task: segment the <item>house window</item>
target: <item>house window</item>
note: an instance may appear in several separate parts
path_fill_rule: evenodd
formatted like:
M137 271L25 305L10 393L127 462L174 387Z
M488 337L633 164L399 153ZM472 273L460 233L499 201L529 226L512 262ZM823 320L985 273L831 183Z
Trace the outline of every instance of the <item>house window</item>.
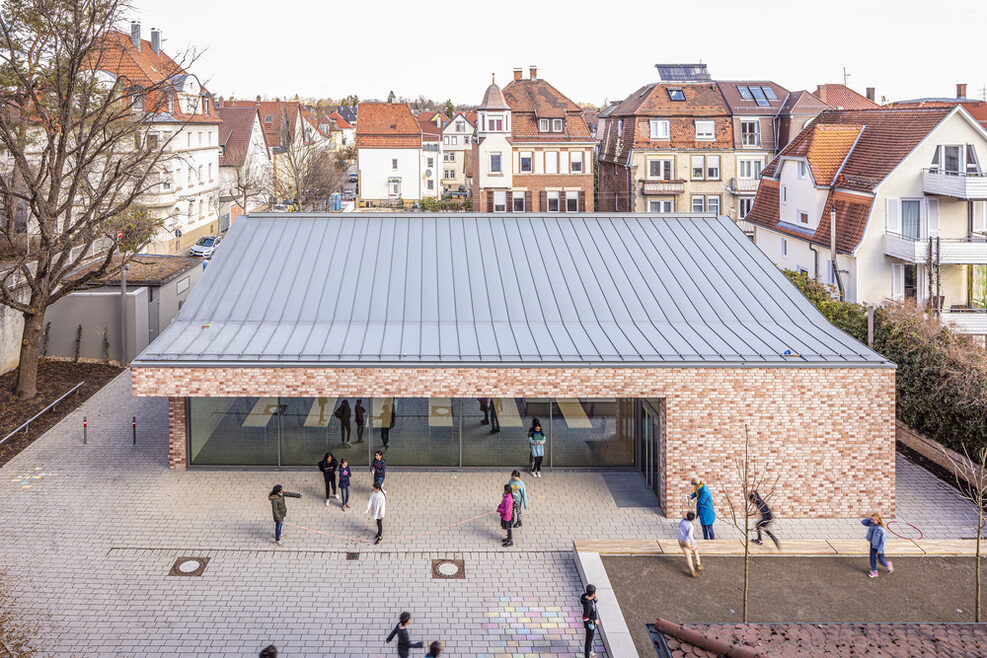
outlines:
M754 199L753 197L743 197L739 199L739 212L740 218L744 218L749 214L751 210L753 205Z
M980 176L980 171L979 164L977 158L974 145L970 144L967 145L966 160L966 170L968 176Z
M760 122L757 118L753 120L742 120L741 123L742 146L752 146L756 147L761 145L760 134Z
M617 136L618 138L622 137L622 133L623 121L622 119L618 119L617 126Z
M783 257L788 258L788 244L787 239L781 237L781 253Z
M673 169L673 160L669 159L662 159L658 160L648 160L648 168L649 178L661 180L671 180L673 177L672 173Z
M566 212L579 212L578 191L566 191Z
M946 174L959 174L960 170L960 146L944 146L944 169Z
M213 164L209 162L208 167L208 177L209 181L213 181Z
M267 123L271 123L273 119L273 116L271 115L265 115L264 122Z
M513 212L525 212L525 194L522 190L518 192L512 192Z
M398 168L398 159L394 158L396 159L392 159L392 170L397 170Z
M669 213L673 212L671 200L651 200L649 203L649 213Z
M533 169L533 152L520 152L519 157L519 171L522 173L532 173Z
M199 184L204 184L205 180L203 176L203 168L200 164L197 168L198 180Z
M499 117L489 117L487 120L488 126L488 130L493 131L503 131L503 118Z
M157 133L148 133L147 138L146 145L149 150L154 150L158 148L159 140Z
M743 100L753 100L753 97L748 86L739 86L738 84L737 89L740 95Z
M667 91L670 100L675 101L685 101L685 97L683 89L679 88L669 88Z
M749 179L755 179L759 177L762 169L763 164L761 160L738 160L738 170L740 178Z
M715 123L714 121L706 120L695 121L695 126L696 140L705 141L711 141L714 139Z
M450 170L446 169L444 172L443 178L448 179L454 178L455 174L454 170Z
M428 179L427 182L427 189L429 190L433 190L434 188L434 182L432 179Z
M502 173L502 155L500 152L490 153L490 173Z
M203 218L204 216L204 204L201 198L198 202L198 214L199 218Z
M706 156L706 167L707 173L706 178L709 180L720 180L720 156Z
M456 126L456 131L459 132L464 132L465 130L465 123L462 121L457 121Z
M198 132L198 146L202 146L204 142L203 137L203 132L199 131L201 132Z
M538 122L539 132L548 132L550 128L550 121L547 119L539 119Z
M493 212L506 212L506 191L493 191Z
M705 171L705 161L704 156L691 156L691 178L694 180L703 180Z
M427 165L425 165L429 168L432 168L434 165L434 159L430 157L428 158L427 159Z
M658 140L666 140L670 138L669 120L656 119L652 119L649 121L650 127L650 138Z
M545 174L556 174L559 170L559 151L545 151Z
M901 200L901 230L904 237L916 240L921 238L920 226L921 208L921 201L917 200Z
M187 132L187 147L190 148L192 147L192 136L191 132Z
M547 194L547 210L550 212L560 212L560 191L548 191Z
M458 136L453 135L452 137L451 135L451 144L454 145L458 145Z
M807 212L799 210L801 211L798 211L799 223L806 226L809 224L809 216Z
M705 210L705 197L702 195L692 195L692 211L698 213L703 213Z
M563 128L563 119L552 119L552 132L562 132Z
M583 151L575 151L570 153L570 173L583 173Z
M803 161L798 161L798 179L805 179L807 175L807 164Z
M449 145L450 143L450 137L448 136L444 136L443 138L443 142L445 145Z
M720 212L720 197L717 195L711 195L707 197L707 212L712 213L718 215Z
M787 204L787 186L783 183L780 187L780 202L783 204Z

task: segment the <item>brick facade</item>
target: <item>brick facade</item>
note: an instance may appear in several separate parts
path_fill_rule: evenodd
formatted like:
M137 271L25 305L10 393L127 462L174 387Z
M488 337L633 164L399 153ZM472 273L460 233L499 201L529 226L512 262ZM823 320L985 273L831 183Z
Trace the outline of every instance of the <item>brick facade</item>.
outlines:
M801 517L860 517L875 511L892 516L895 503L894 450L895 372L885 368L702 368L323 368L134 368L133 377L134 395L169 397L171 468L185 467L185 433L181 397L285 396L290 397L346 396L383 397L601 397L664 398L666 409L666 477L662 500L668 501L665 512L672 518L686 508L690 474L697 473L722 492L737 487L736 463L743 453L745 423L751 431L751 451L778 480L775 507L779 514Z
M168 429L169 443L169 468L183 471L186 467L187 459L185 397L168 397L168 419L169 425Z
M591 157L583 164L591 169L589 174L513 174L513 189L507 190L507 212L512 212L511 195L513 190L524 190L526 212L548 212L546 193L549 190L579 189L579 212L596 212ZM479 212L493 212L492 188L478 189L474 195L474 209ZM560 195L560 212L565 212L565 192Z

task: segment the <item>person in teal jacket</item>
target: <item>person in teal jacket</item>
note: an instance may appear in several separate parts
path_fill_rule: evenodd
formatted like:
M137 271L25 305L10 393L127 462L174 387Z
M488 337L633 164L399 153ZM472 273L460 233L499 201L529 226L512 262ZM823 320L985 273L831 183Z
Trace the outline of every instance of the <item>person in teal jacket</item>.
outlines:
M520 478L520 471L514 470L508 484L510 485L513 499L513 527L517 528L522 526L522 504L524 509L528 508L525 485Z
M699 519L703 534L703 538L709 540L715 539L713 527L716 517L711 494L706 484L697 477L693 477L690 482L694 487L694 492L690 495L690 499L696 499L696 514Z
M541 468L544 455L544 449L546 438L544 434L539 420L535 418L530 429L528 434L532 463L531 471L534 477L541 477Z

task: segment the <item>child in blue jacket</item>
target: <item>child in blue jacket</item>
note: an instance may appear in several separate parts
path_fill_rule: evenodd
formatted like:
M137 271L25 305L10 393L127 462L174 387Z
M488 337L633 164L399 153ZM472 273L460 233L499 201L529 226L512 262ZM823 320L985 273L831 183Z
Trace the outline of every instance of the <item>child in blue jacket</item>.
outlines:
M866 538L870 545L870 571L867 576L873 578L878 576L877 566L877 562L884 566L889 574L893 572L893 566L891 561L886 561L884 555L885 549L886 533L883 521L878 514L873 514L872 516L861 520L861 524L868 527Z

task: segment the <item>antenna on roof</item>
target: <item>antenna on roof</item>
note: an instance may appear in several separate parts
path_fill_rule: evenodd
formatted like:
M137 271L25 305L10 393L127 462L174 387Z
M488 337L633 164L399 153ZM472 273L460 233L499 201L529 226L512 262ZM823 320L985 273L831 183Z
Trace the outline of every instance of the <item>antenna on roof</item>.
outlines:
M847 72L847 70L845 66L843 68L843 84L844 86L848 86L848 79L852 74Z
M492 73L492 84L495 84L495 73Z

